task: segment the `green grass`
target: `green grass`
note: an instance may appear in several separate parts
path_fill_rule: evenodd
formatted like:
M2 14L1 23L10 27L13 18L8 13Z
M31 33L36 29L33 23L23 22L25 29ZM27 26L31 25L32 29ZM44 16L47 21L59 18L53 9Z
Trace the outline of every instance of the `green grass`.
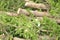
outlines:
M22 38L34 40L38 40L38 35L40 34L37 34L41 31L38 31L42 28L44 30L46 30L51 31L47 33L41 32L42 35L48 35L52 37L52 36L56 36L56 40L60 40L59 37L60 39L60 25L57 24L56 21L52 20L51 19L47 17L43 17L43 21L37 19L37 21L35 16L34 18L32 14L30 17L26 17L28 16L22 14L18 16L14 16L14 17L6 15L5 13L1 14L0 15L0 34L3 34L3 32L6 36L5 40L12 40L13 37L17 37ZM24 6L25 2L24 0L0 0L0 9L1 11L5 11L16 12L19 7L20 9L20 7L25 9L29 11L31 8L28 8L27 6L27 8ZM56 17L56 18L60 18L60 0L55 0L57 1L51 0L47 0L47 4L48 2L50 6L50 11L49 9L50 14ZM37 3L46 3L41 0L31 0ZM37 25L40 24L40 26Z
M37 40L38 36L37 38L38 35L38 32L37 31L39 30L38 23L40 21L35 21L35 18L33 18L30 20L27 16L23 15L22 15L15 17L11 17L4 14L2 15L0 15L0 24L2 24L0 27L0 31L1 33L5 33L7 37L9 35L16 36L29 39L30 38L32 40ZM34 21L31 21L32 20ZM2 30L2 31L1 32L1 30ZM5 31L4 32L4 30L5 30ZM6 32L7 32L7 33L6 34Z
M60 18L60 7L59 3L60 5L60 0L48 0L49 4L50 2L51 7L50 11L51 15L55 16L56 18Z
M0 10L11 11L15 11L20 7L24 7L21 5L24 5L24 0L17 0L19 1L15 0L0 0Z

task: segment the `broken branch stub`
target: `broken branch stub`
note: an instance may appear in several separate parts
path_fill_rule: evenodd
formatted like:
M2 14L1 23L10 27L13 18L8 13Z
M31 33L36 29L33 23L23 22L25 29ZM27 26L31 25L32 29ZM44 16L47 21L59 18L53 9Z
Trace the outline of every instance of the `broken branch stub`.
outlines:
M17 12L17 14L21 14L30 15L31 12L34 16L40 17L45 16L51 17L50 16L50 14L46 12L45 12L33 11L29 10L31 11L29 12L25 9L19 8Z
M45 5L41 3L38 4L31 1L30 2L26 2L25 5L27 7L35 8L40 9L47 9L46 5Z

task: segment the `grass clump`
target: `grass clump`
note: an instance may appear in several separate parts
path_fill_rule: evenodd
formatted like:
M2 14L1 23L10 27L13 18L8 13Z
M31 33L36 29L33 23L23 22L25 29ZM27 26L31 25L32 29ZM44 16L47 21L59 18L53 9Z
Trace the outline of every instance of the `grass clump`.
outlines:
M29 20L29 18L27 16L23 15L22 15L15 17L11 17L3 14L3 15L4 16L0 15L0 19L1 23L0 24L2 24L2 26L0 26L0 32L3 32L1 34L3 33L7 35L8 38L8 35L17 36L21 38L24 38L33 40L37 40L38 38L38 32L39 28L37 24L37 22L36 24L34 17L32 20L34 21ZM3 31L1 31L1 30L2 30ZM5 30L5 31L4 32L4 30Z

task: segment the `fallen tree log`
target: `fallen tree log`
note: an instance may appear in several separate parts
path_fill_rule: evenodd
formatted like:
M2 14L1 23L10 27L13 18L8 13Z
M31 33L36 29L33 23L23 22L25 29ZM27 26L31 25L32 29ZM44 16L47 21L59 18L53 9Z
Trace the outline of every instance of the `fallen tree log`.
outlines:
M38 3L38 4L31 1L29 1L25 3L25 6L28 7L40 9L47 9L47 6L41 3Z
M13 12L12 12L0 11L0 15L3 14L5 14L9 16L18 16L18 14Z
M7 15L12 16L18 16L18 14L16 13L10 12L6 12Z
M5 13L6 15L8 15L8 16L17 16L21 14L30 15L30 13L26 10L25 9L20 9L20 11L16 13L13 12L5 12L5 11L0 11L0 15ZM44 12L42 12L44 15L43 15L39 12L40 14L37 13L35 14L35 12L33 11L34 13L31 14L33 14L36 15L38 17L38 19L43 20L43 16L47 16L44 14ZM60 19L56 19L51 16L50 17L48 16L47 17L51 18L51 19L54 19L55 21L60 24ZM24 11L25 11L25 12ZM37 14L37 15L36 14Z
M33 14L34 16L41 17L45 16L49 17L53 17L47 12L45 12L33 11L30 10L29 12L25 9L19 8L17 12L17 14L23 14L28 15Z

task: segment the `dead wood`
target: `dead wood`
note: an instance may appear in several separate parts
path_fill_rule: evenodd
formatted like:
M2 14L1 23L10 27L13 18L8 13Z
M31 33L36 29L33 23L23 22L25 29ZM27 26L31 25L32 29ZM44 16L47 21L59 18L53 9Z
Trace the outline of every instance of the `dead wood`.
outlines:
M31 0L25 0L25 2L29 2Z
M3 14L5 14L9 16L18 16L18 14L13 12L12 12L0 11L0 15Z
M0 39L4 40L5 39L5 35L3 34L1 34L0 37Z
M43 20L43 16L46 16L52 19L50 20L54 20L53 19L58 23L60 24L60 19L56 19L52 17L54 16L49 15L49 13L45 12L33 11L28 12L27 10L19 8L19 11L17 13L11 12L0 11L0 15L5 13L6 15L11 16L17 16L21 14L30 15L30 13L31 13L37 17L38 19Z
M38 3L38 4L31 1L27 2L26 1L25 6L28 7L40 9L47 9L46 5L42 4L43 3Z
M57 38L53 36L53 37L48 36L50 35L42 35L44 36L40 35L39 38L39 40L41 39L42 40L46 40L44 39L49 40L55 40Z
M40 17L45 16L52 17L48 12L44 12L34 11L30 10L29 12L25 9L19 8L17 12L17 14L23 14L28 15L33 14L35 16Z
M60 23L60 19L56 19L56 21L59 25Z
M23 38L22 38L14 37L13 40L27 40ZM28 40L30 40L30 39L26 39Z
M6 12L7 15L12 16L18 16L18 14L16 13L10 12Z
M25 40L25 39L14 37L13 40Z

